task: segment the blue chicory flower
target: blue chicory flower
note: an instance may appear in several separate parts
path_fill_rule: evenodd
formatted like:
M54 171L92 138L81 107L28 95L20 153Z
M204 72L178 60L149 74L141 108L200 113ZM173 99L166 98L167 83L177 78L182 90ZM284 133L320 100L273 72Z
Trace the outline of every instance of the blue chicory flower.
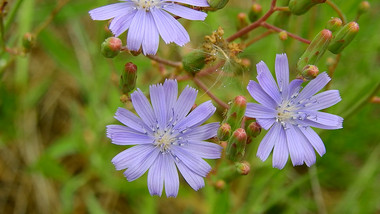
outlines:
M329 90L317 94L331 79L325 72L320 74L308 83L302 91L301 86L304 80L296 79L289 83L289 71L288 62L286 54L276 55L275 69L277 84L265 63L261 61L257 66L257 70L258 74L257 79L259 83L254 81L250 81L247 88L252 97L261 104L252 103L248 103L245 116L256 118L257 122L266 130L270 129L260 144L256 155L263 161L266 161L273 148L273 167L281 169L285 166L289 155L294 166L301 165L305 162L307 166L313 165L316 160L315 149L320 156L324 155L326 151L324 144L320 138L311 127L326 129L338 129L342 128L343 118L336 115L317 111L329 107L341 101L341 98L338 90Z
M122 2L100 7L92 10L89 13L93 20L107 20L112 19L109 28L116 37L117 37L127 30L128 30L127 41L127 46L129 50L138 51L142 45L142 50L145 55L154 55L157 51L159 43L159 34L166 44L173 42L180 46L184 45L190 41L188 33L184 28L170 13L183 18L191 20L204 20L208 14L177 4L180 3L195 6L204 7L208 7L209 5L206 0L121 0Z
M178 89L177 81L173 80L166 80L164 84L150 85L150 99L153 106L139 89L131 94L132 103L139 117L124 108L119 108L116 113L115 118L125 125L111 125L107 126L107 135L112 141L112 143L119 145L137 145L123 151L114 157L112 161L117 170L127 169L124 174L128 181L132 181L140 177L149 169L148 176L148 188L151 195L157 195L161 196L164 183L167 197L177 197L179 186L179 180L177 168L187 182L194 190L198 190L204 186L204 177L210 172L211 168L209 164L201 158L216 159L220 158L222 147L216 144L204 141L215 136L220 123L211 123L200 126L202 124L213 115L216 109L210 101L205 102L193 110L189 113L195 101L197 94L196 90L188 86L183 91L177 99Z

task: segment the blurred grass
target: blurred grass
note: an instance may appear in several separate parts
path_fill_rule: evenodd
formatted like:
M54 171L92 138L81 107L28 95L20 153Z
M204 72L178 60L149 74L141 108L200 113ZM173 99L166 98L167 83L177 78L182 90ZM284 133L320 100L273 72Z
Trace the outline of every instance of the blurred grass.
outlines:
M371 0L372 10L359 19L360 31L354 41L344 51L335 73L332 89L340 89L343 101L327 111L345 116L344 129L320 132L327 149L326 156L317 159L316 167L310 171L305 167L291 167L289 163L283 171L271 168L271 161L262 162L255 157L259 139L250 144L247 156L252 167L250 175L239 178L228 184L224 191L217 191L206 181L206 187L198 192L193 191L182 178L178 198L150 197L146 185L146 175L131 183L127 182L121 172L115 171L110 159L125 148L111 144L105 136L105 126L117 122L112 118L116 108L123 105L119 102L118 78L124 63L132 61L139 67L138 87L147 93L148 85L160 80L156 65L143 56L133 57L125 53L112 60L101 57L99 46L106 36L104 29L106 22L91 21L87 13L90 9L110 3L104 0L93 1L83 0L68 2L46 28L41 31L37 38L37 44L27 56L13 58L8 53L0 56L0 213L319 213L380 213L380 187L380 132L380 105L366 102L367 97L380 81L380 26L378 21L380 17L380 2ZM251 60L253 66L235 78L211 75L201 80L213 86L211 90L226 102L238 94L243 94L252 102L245 88L249 79L254 79L256 75L254 65L262 59L272 69L276 53L286 52L293 72L297 59L307 46L291 38L283 44L275 33L246 49L241 55ZM223 26L227 37L235 31L235 18L238 13L246 10L249 1L231 0L227 8L210 14L205 22L189 22L181 20L188 28L192 42L184 48L160 43L159 56L180 60L180 54L199 48L204 36L217 29L219 25ZM20 2L20 7L5 36L10 46L20 46L20 39L25 32L32 31L47 19L54 8L58 5L58 1L30 0L9 2L9 11ZM292 17L288 30L309 39L324 27L327 20L336 13L326 5L320 5L302 17ZM350 21L355 18L356 8L360 1L335 0ZM334 54L328 53L318 64L319 70L327 70L326 59ZM200 90L197 104L210 99ZM249 34L252 38L265 30L257 29ZM269 1L260 1L265 12L269 6ZM225 66L224 71L227 75L234 66ZM212 120L217 121L221 116L221 109ZM180 87L194 84L190 82L181 82ZM325 208L316 200L322 196ZM312 185L320 185L320 194ZM8 67L2 68L3 63L11 61ZM314 25L308 22L315 16ZM120 37L125 43L125 34Z

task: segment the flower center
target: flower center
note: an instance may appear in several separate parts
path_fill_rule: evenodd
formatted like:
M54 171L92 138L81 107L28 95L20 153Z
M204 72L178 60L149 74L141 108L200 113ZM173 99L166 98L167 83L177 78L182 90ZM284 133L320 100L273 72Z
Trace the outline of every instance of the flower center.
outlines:
M293 104L291 100L285 100L276 108L277 112L276 121L279 122L283 125L285 125L286 122L289 122L297 116L297 110L300 108L296 106L298 105Z
M133 0L137 5L140 8L142 8L146 10L147 11L149 11L151 7L159 6L161 2L161 0Z
M171 145L173 145L177 143L177 138L171 135L171 134L172 133L168 132L159 131L155 133L155 140L154 145L158 147L161 151L161 152L165 153L166 152L170 149Z

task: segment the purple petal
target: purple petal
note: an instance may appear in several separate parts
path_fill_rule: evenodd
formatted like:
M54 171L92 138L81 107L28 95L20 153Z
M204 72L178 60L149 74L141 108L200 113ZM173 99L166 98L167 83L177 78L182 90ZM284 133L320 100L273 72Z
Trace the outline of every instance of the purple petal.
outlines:
M172 156L170 155L166 155L165 153L164 158L163 172L165 176L165 188L166 196L169 197L176 197L178 193L179 187L179 178L177 170Z
M316 78L310 81L302 91L301 91L296 100L296 102L300 101L304 99L308 99L309 98L321 90L331 79L327 74L328 73L324 72L320 74L316 77Z
M148 127L155 127L156 123L156 119L152 108L148 100L145 96L141 91L142 90L138 89L136 91L131 94L131 97L132 103L136 111L141 118Z
M304 81L301 79L295 79L290 82L288 90L289 98L292 96L296 96L300 90L301 89L301 85Z
M189 140L188 143L187 143L182 147L181 148L185 150L191 154L194 154L202 158L211 159L217 159L221 157L221 154L222 148L220 145L213 143L202 141L193 140Z
M152 8L151 11L159 33L165 42L166 43L174 42L175 43L180 46L182 46L189 42L190 40L189 36L187 32L179 22L166 12L161 10L161 9Z
M293 166L299 165L303 165L304 156L304 152L305 153L303 148L302 143L305 143L300 140L303 139L303 136L299 134L296 130L294 126L289 124L286 129L285 132L287 140L287 143L291 159Z
M128 132L137 133L136 130L130 128L122 125L110 125L106 126L106 134L108 138L111 138L113 134L120 133Z
M326 153L326 149L324 144L320 137L318 135L313 129L309 127L304 127L306 128L301 127L300 129L301 131L311 144L320 156L322 156Z
M110 133L114 131L109 131L109 129L113 129L112 124L111 126L107 126L107 130L109 134L109 138L111 139L113 144L120 145L127 145L146 144L152 144L154 141L154 139L150 136L146 134L139 133L133 132L118 132Z
M280 139L278 139L281 135L281 131L282 127L279 123L275 123L273 127L270 129L261 142L258 148L257 155L262 161L265 161L268 157L274 146L274 144Z
M276 142L275 143L273 151L273 157L272 166L275 168L281 169L285 166L288 159L289 153L286 138L284 129L280 128L279 135Z
M127 37L127 46L129 50L137 51L140 49L142 42L144 38L144 31L146 28L146 21L147 13L144 9L139 9L136 13L131 23Z
M316 95L312 97L311 98L309 102L310 104L306 107L303 109L312 110L319 110L327 108L334 105L342 100L341 99L341 98L338 90L329 90L324 92L323 92Z
M169 122L171 116L172 118L173 116L174 106L177 100L178 92L178 88L177 81L175 80L166 79L164 83L164 88L166 97L167 111L167 119Z
M338 129L342 128L343 118L339 116L323 112L311 111L303 111L308 115L306 118L305 122L310 121L326 126L331 127L330 129Z
M179 161L180 162L176 162L176 164L180 172L188 184L196 191L204 187L204 182L203 178L199 175L195 173L186 166L183 162Z
M280 90L281 93L282 91L282 98L287 98L288 96L289 75L289 69L288 60L286 54L277 54L276 57L275 66L275 70L277 82Z
M300 127L294 127L296 131L299 135L301 137L300 141L304 152L304 161L308 167L312 166L316 161L316 157L315 152L312 146L309 142L309 141L304 135L300 129L304 129L303 127L299 128Z
M266 65L263 61L260 61L257 65L256 64L258 76L257 74L257 81L258 79L260 85L267 94L274 99L277 103L277 104L281 103L281 96L279 92L278 88L274 79L270 71Z
M211 101L206 101L193 110L189 115L173 127L173 129L175 129L179 131L179 132L183 131L188 128L190 128L194 126L199 126L212 116L216 110L216 108L212 103Z
M276 120L275 118L256 118L257 123L263 128L266 130L268 130L273 124Z
M197 174L203 177L206 177L207 175L211 170L211 166L205 161L201 158L192 154L177 146L176 147L172 147L172 151L175 156L178 157L179 161L184 163L188 168Z
M165 162L164 161L164 155L160 154L162 155L159 155L150 168L148 174L148 186L149 192L152 196L155 195L161 196L163 188L164 176L164 165L168 164Z
M117 170L120 170L128 168L136 164L136 160L141 160L151 153L156 148L152 145L137 145L123 151L116 155L112 160L112 162Z
M176 2L190 5L194 6L205 7L209 7L209 3L208 5L207 0L164 0L167 2Z
M267 107L274 108L278 107L277 106L276 102L265 92L259 84L254 81L251 80L248 85L247 88L247 89L252 97L258 102L263 105Z
M134 7L134 3L130 2L126 2L122 3L117 3L104 6L94 9L88 12L93 20L107 20L116 17L125 15L126 11L131 10L133 5Z
M140 177L150 168L153 163L157 158L160 153L160 150L155 148L149 153L144 156L139 156L135 161L135 165L132 166L127 169L124 173L124 174L128 181L132 181Z
M142 44L143 51L144 55L155 55L158 49L159 43L159 33L154 21L153 17L151 13L152 12L146 12L145 28L144 33L144 38Z
M176 4L169 3L164 5L163 9L177 16L190 20L204 20L207 16L207 14L203 12L202 12L177 4Z
M148 128L143 121L134 114L128 110L123 108L121 108L119 107L115 115L115 119L116 119L125 125L139 132L144 133L146 132L146 128ZM145 128L143 127L145 126Z
M275 109L271 109L259 104L253 103L247 103L247 106L245 116L253 118L275 118L277 114L277 112Z
M187 87L183 90L174 106L175 116L175 118L174 119L179 121L183 119L188 113L191 109L195 102L196 96L197 96L197 92L195 89L188 86L185 86Z
M131 11L122 16L115 17L111 22L109 26L109 28L115 36L116 37L117 37L127 30L129 28L132 21L137 11L138 10L131 10Z
M158 121L159 128L162 129L166 128L167 122L167 117L166 100L164 88L161 84L157 84L159 85L151 85L149 89L150 89L150 98L153 108L155 114Z
M212 123L206 124L202 126L196 127L183 134L182 137L183 137L194 140L206 140L210 138L214 137L217 135L217 131L219 127L220 126L218 122L214 122L216 123Z

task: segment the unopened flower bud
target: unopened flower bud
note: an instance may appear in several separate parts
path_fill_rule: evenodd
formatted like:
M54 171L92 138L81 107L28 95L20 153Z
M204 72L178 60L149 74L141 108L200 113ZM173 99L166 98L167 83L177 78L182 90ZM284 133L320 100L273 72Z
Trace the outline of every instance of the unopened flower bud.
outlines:
M237 162L235 161L240 161L242 160L244 156L246 143L247 139L247 135L244 129L240 128L238 128L238 129L234 131L229 140L226 152L227 158L232 161Z
M291 12L289 11L278 11L276 14L274 21L274 25L282 29L287 29L288 27L289 20L291 15ZM280 0L282 1L277 1L277 2L276 6L281 7L287 7L289 3L289 0Z
M228 140L229 136L230 138L231 130L231 126L227 123L223 123L219 128L217 134L218 138L223 141Z
M226 4L227 4L229 0L207 0L207 1L212 9L217 10L224 8Z
M364 13L368 12L368 11L370 8L370 3L367 1L362 1L359 6L358 10L358 14L360 15Z
M223 180L219 180L215 182L215 188L218 190L223 190L225 188L226 184L227 183Z
M122 94L120 97L120 101L125 104L126 103L131 99L125 94Z
M355 22L351 22L347 24L338 31L333 39L330 44L328 48L332 53L337 54L341 52L353 39L355 37L359 30L359 25Z
M240 127L242 119L243 119L246 108L247 102L245 97L243 96L237 96L232 102L230 107L227 112L227 114L225 120L226 123L230 124L232 130L234 130Z
M122 43L120 39L115 37L108 37L101 45L101 52L103 55L104 56L108 58L112 58L118 55L121 49L122 45Z
M248 175L250 171L250 164L246 161L242 161L244 162L238 162L235 164L237 172L242 175Z
M250 21L253 22L257 21L260 17L262 13L262 7L261 5L257 3L253 3L249 12L249 15L248 16Z
M242 58L241 61L241 65L245 67L245 68L249 68L251 66L251 62L250 59L246 58Z
M284 41L287 40L288 36L287 32L285 31L281 31L278 35L280 40Z
M292 13L296 15L301 15L305 13L312 7L317 4L323 3L327 1L325 0L290 0L289 4L289 8Z
M341 27L343 22L342 21L341 19L336 17L332 17L327 23L326 25L326 29L330 30L332 32L338 31Z
M261 126L256 122L251 122L247 127L246 129L247 133L248 136L254 138L258 136L261 132Z
M35 39L34 35L28 32L29 33L24 34L22 41L22 44L24 48L25 52L29 52L34 45L35 43Z
M320 58L321 58L328 47L332 38L332 34L330 30L324 29L316 35L316 37L312 40L310 44L297 63L297 69L300 73L306 65L311 64L316 64Z
M248 26L248 24L247 15L244 13L239 13L237 16L237 21L238 19L237 25L237 29L238 31L247 26ZM248 37L247 33L246 35L242 36L241 39L247 39Z
M183 57L182 63L183 65L183 69L188 72L192 74L194 74L200 71L205 65L206 64L205 61L206 56L205 53L199 50L197 50L190 53Z
M227 141L221 141L219 142L220 146L222 146L224 150L226 150L228 145Z
M317 77L317 76L319 72L319 70L317 66L313 65L306 65L303 70L301 74L302 74L303 78L305 78L307 80L311 80Z
M120 88L123 93L126 94L134 89L136 85L137 73L137 66L131 62L125 64L125 68L121 76L120 81Z

